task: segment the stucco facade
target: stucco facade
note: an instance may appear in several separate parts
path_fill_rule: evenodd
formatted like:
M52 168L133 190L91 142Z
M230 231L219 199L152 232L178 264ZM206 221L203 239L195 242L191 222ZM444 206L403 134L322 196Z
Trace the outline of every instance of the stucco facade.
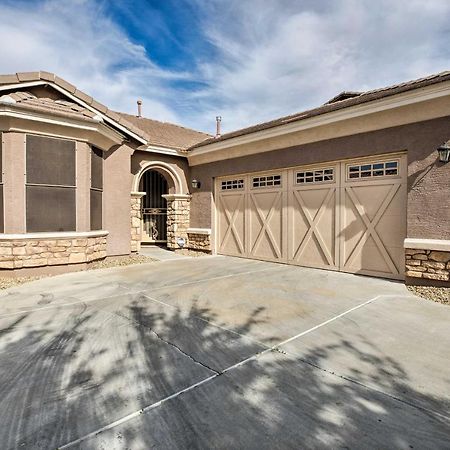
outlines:
M333 163L340 164L359 158L381 158L385 155L399 155L406 164L406 196L400 214L405 214L404 267L400 276L410 283L450 284L450 163L439 162L436 149L450 138L450 75L445 74L391 88L390 97L382 90L334 104L328 104L311 111L242 130L214 139L207 135L173 125L113 112L55 75L37 71L27 75L0 77L0 129L2 144L3 231L0 235L0 273L14 275L84 269L91 261L139 252L150 222L145 221L153 214L164 215L164 242L169 249L211 253L217 252L217 205L216 180L221 177ZM28 179L27 136L36 136L73 142L75 150L75 182L60 189L73 189L74 205L66 207L75 215L69 229L31 232L29 218L32 213L27 195L35 185ZM151 171L163 179L158 205L149 202L151 191L146 178ZM101 166L101 186L93 180ZM43 182L36 187L49 188L53 185ZM94 157L99 151L102 163Z

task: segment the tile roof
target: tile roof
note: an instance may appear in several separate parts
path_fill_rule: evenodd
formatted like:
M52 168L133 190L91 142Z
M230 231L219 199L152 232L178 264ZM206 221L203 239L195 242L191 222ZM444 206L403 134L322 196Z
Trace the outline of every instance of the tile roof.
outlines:
M41 112L72 118L98 122L99 117L91 111L75 103L62 100L55 100L48 98L40 98L28 92L20 91L16 91L0 96L0 104L13 104L22 107L20 108Z
M121 116L134 125L145 132L148 136L148 143L152 145L183 150L185 150L196 144L212 137L211 135L170 123L155 120L142 117L139 117L124 113L116 112Z
M341 94L325 104L316 108L286 116L280 118L241 129L224 134L218 138L211 138L192 146L189 150L217 142L223 141L237 137L299 121L312 117L379 99L411 90L450 80L450 70L422 78L378 89L368 91L361 93L350 93L354 96L348 97L344 96L344 100L336 100Z
M173 124L138 117L123 113L115 112L86 94L70 83L50 72L40 71L36 72L23 72L7 75L0 75L0 88L11 85L12 89L18 89L21 83L31 83L36 81L53 83L122 126L150 144L184 150L212 136L207 134ZM94 117L95 113L74 103L40 98L21 99L19 103L24 106L56 113L59 112L68 115L89 118L90 113ZM18 95L21 92L13 92ZM24 93L29 96L33 94ZM66 108L63 107L66 102Z

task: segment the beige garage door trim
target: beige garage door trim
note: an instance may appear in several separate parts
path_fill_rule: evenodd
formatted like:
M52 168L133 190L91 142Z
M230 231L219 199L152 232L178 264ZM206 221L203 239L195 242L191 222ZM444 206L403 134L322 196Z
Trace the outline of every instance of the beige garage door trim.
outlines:
M404 279L403 268L404 263L403 242L406 235L406 155L395 154L356 160L351 160L225 177L216 180L215 198L216 202L216 253L325 269L400 279Z

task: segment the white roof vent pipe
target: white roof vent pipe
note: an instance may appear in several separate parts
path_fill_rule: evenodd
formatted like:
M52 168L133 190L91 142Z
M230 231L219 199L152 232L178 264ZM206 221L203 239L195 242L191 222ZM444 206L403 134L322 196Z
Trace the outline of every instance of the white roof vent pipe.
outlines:
M142 117L142 103L143 103L141 99L138 99L137 102L137 117Z
M221 125L222 117L220 116L216 116L216 131L215 138L220 138L221 134Z

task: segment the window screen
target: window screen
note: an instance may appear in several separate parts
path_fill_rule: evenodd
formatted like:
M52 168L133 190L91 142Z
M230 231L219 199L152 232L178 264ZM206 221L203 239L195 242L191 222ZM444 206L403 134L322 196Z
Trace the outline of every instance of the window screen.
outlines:
M102 202L103 180L103 155L102 151L96 148L91 148L91 178L90 201L90 224L91 230L102 230Z
M27 142L26 162L27 168L27 184L65 186L75 187L75 142L66 140L49 138L45 137L27 135Z
M1 132L0 134L0 233L4 233L4 218L3 197L3 178L2 173L3 169L2 164L2 141L3 137Z
M26 141L26 223L28 232L75 231L76 227L76 204L75 200L76 190L76 165L75 142L67 140L28 135Z

